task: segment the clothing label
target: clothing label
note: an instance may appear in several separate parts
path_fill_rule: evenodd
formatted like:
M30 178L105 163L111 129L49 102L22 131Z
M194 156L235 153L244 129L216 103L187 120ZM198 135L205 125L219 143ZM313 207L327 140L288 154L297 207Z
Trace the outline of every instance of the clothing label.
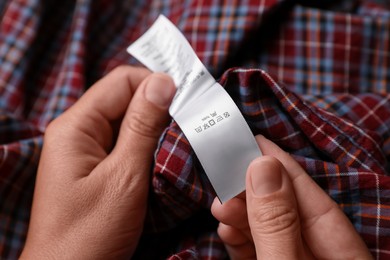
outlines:
M200 161L220 200L224 202L234 197L245 189L245 178L248 165L255 158L261 156L261 152L247 124L235 103L219 83L214 79L201 62L186 39L176 27L164 16L160 15L151 28L127 49L127 51L154 72L162 72L171 76L177 87L177 92L171 105L169 111L171 115L178 124L189 141Z

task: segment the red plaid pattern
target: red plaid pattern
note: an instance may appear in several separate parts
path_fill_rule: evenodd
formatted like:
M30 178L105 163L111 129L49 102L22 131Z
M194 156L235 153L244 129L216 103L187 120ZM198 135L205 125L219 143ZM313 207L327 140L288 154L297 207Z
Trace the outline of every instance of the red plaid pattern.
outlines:
M48 123L77 101L88 86L120 64L137 64L126 52L126 47L145 31L162 12L180 28L206 66L232 96L255 134L262 134L292 154L323 189L338 203L365 241L375 258L388 258L390 253L390 185L388 160L390 155L390 106L389 100L390 78L390 14L388 1L318 1L309 6L306 1L278 1L274 0L208 1L115 1L101 0L65 1L43 0L6 0L0 2L0 143L0 258L16 259L23 247L28 225L34 182L42 141L42 136ZM224 247L215 232L217 224L209 212L214 192L188 142L176 124L172 122L163 135L156 153L145 232L135 257L141 259L222 259L227 257Z

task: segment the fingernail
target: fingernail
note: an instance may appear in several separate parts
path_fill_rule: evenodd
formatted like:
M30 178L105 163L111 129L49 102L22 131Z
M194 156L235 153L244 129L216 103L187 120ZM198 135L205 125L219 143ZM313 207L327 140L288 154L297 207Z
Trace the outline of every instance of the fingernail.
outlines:
M252 162L249 171L252 188L254 195L262 197L271 194L279 190L282 186L282 172L281 165L274 159L266 159L260 158Z
M166 108L167 107L171 104L176 89L173 83L174 82L166 77L168 76L158 75L152 75L148 81L146 82L145 97L147 100L153 103L158 106Z

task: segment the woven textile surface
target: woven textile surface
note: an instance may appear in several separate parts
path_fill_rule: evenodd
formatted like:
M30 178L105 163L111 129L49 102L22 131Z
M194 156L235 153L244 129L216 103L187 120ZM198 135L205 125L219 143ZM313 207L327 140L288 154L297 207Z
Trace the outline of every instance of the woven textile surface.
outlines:
M27 232L36 172L45 129L50 122L77 101L87 88L114 68L122 64L141 65L126 52L126 48L147 30L159 14L164 14L182 31L203 63L225 88L240 109L254 134L262 134L293 155L315 181L337 202L356 228L376 259L390 258L390 182L388 161L390 157L390 1L314 1L315 5L309 1L243 0L187 0L183 1L163 0L116 1L102 0L55 1L51 0L2 0L0 4L0 259L16 259L21 252ZM155 157L144 233L134 259L226 259L227 254L216 232L217 222L208 212L215 194L187 140L173 120L162 135Z

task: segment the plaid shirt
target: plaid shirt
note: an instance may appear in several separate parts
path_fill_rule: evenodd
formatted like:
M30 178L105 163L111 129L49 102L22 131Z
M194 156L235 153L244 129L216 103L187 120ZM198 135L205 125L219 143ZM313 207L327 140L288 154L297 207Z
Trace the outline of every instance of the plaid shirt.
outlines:
M75 103L87 88L113 68L121 64L138 64L126 51L126 47L146 31L161 12L180 28L202 61L233 98L250 126L254 134L262 134L293 155L319 185L337 202L361 235L372 253L377 259L390 257L390 181L388 160L390 156L390 1L313 1L316 6L306 6L310 1L243 0L231 1L188 0L179 2L171 0L129 1L89 0L67 1L43 0L2 0L0 4L0 248L0 259L16 259L22 250L28 226L35 177L45 129L49 122ZM188 142L176 123L172 122L162 136L156 153L145 230L135 257L141 259L222 259L227 257L223 244L216 234L217 221L211 216L209 209L215 194Z

